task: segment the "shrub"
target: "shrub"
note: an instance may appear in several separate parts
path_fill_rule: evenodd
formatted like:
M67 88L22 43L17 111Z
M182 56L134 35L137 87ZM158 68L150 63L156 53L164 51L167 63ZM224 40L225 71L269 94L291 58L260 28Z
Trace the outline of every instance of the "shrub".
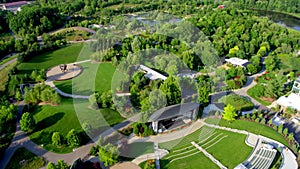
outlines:
M218 102L221 102L227 105L229 104L233 106L234 106L237 111L247 111L253 109L254 105L251 101L244 97L243 97L235 94L232 94L225 96L218 100Z

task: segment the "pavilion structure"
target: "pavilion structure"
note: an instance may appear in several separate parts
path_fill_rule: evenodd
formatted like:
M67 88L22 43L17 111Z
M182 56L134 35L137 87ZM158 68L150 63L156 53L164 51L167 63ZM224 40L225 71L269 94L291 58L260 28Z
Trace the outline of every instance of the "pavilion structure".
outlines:
M148 120L149 123L151 123L151 126L154 131L158 133L165 132L163 131L174 129L186 124L192 121L192 120L196 120L199 109L200 104L198 103L184 103L182 104L178 104L169 106L158 110L152 114Z

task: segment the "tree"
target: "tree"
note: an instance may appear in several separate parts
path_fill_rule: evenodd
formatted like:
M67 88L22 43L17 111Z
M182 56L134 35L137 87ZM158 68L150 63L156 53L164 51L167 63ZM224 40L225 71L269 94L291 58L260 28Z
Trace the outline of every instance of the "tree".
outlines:
M80 140L78 135L76 131L74 130L76 129L71 129L68 133L66 137L67 139L68 145L75 146L79 146L80 144Z
M21 101L22 99L22 95L20 90L17 90L15 95L15 99L18 101Z
M181 99L181 89L178 82L176 78L172 76L169 76L160 87L160 90L166 95L167 101L167 105L172 105L180 103Z
M288 128L284 128L283 133L286 137L288 134Z
M265 63L267 71L270 71L268 72L274 71L274 70L279 68L280 61L278 57L276 56L278 55L270 55L265 59Z
M235 119L237 116L236 110L232 105L228 104L224 109L223 118L224 119L230 122L235 120Z
M283 125L279 125L278 127L278 131L281 135L283 131Z
M63 160L58 160L58 164L55 166L59 169L68 169L71 167Z
M252 64L247 65L247 69L248 73L253 74L257 73L257 71L258 71L256 66L255 65L251 63Z
M119 157L120 153L118 149L119 148L109 143L107 145L103 146L102 145L99 149L100 162L101 161L103 162L105 166L110 166L117 163L119 161Z
M28 112L27 112L23 114L21 119L20 122L21 129L26 132L34 130L35 125L35 121L32 115Z
M209 97L210 89L206 86L199 86L198 89L198 100L201 104L205 104L209 102Z
M294 139L294 135L291 131L291 133L289 133L287 138L288 138L289 141L293 141Z
M289 118L293 115L295 114L295 110L293 108L289 107L287 107L284 112L284 116L288 118Z
M58 146L62 144L62 142L61 137L59 132L54 132L52 135L52 144L56 146Z
M49 162L47 166L47 169L57 169L56 165L54 163L50 162Z

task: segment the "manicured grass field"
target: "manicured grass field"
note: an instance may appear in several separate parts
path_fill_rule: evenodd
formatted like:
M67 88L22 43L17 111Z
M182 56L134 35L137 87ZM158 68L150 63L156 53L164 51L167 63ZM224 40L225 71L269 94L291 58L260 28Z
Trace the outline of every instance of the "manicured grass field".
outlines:
M247 111L253 109L254 105L251 101L246 98L243 97L238 95L232 94L225 96L220 99L219 98L219 102L221 102L227 105L229 104L233 106L236 110L241 111Z
M125 157L134 158L145 154L154 153L154 143L152 142L135 142L127 145L125 150L121 150L121 155Z
M257 85L254 86L247 91L247 94L254 99L263 105L268 106L271 104L270 102L262 100L261 98L257 96L255 90L256 92Z
M84 45L83 43L79 43L75 44L72 44L58 50L53 51L44 53L45 54L38 55L34 57L28 61L20 64L17 68L22 72L29 72L33 70L38 70L43 69L47 70L47 69L57 65L66 63L70 63L87 59L89 59L90 54L92 53L88 51L88 50ZM84 50L81 52L82 48Z
M76 78L64 81L56 81L55 84L59 89L67 93L71 93L79 95L90 95L96 91L106 91L111 89L112 78L114 74L115 70L115 68L111 63L91 64L90 62L86 62L86 63L79 64L83 67L83 71L82 74L77 77Z
M198 168L213 168L217 166L201 153L200 153L198 149L194 147L191 143L193 141L199 145L212 155L224 165L230 168L233 168L237 165L242 162L251 154L252 148L245 144L246 135L242 135L237 133L216 129L208 127L202 127L201 129L187 136L182 139L172 141L159 144L159 147L167 149L171 152L162 159L162 164L166 166L162 168L171 168L178 169L182 167L182 163L187 165L191 168L197 169Z
M38 169L44 166L45 164L45 160L42 158L38 156L37 156L26 149L24 148L21 148L17 149L9 162L6 167L6 169ZM24 160L24 164L22 165L19 163L23 160Z
M34 132L29 136L33 141L39 145L43 145L45 149L56 152L61 153L65 153L73 151L71 146L54 147L51 143L51 139L53 131L58 131L61 135L65 137L70 130L73 129L82 134L83 134L83 130L80 123L86 122L86 123L90 124L92 128L98 131L102 131L108 128L109 125L114 125L119 123L124 120L118 113L112 110L108 109L92 110L88 108L88 100L81 100L83 99L74 100L74 104L72 99L68 99L64 98L59 106L51 106L47 105L35 107L33 112L34 114L34 118L37 123L37 127ZM84 145L86 141L89 141L89 138L83 138L84 142L83 143Z
M236 129L243 130L256 134L265 136L266 137L271 138L278 141L287 146L288 146L288 143L283 136L273 129L269 127L259 123L247 121L245 120L237 120L231 123L229 123L226 121L222 119L215 119L209 118L211 119L206 119L205 123L206 122L212 124L216 124L218 125Z
M192 156L170 163L169 162L171 161L164 159L163 158L160 162L161 166L162 169L218 169L219 167L215 164L208 158L202 153L199 153Z
M279 54L278 57L279 58L281 63L280 68L282 70L286 72L292 71L295 70L299 71L296 73L300 73L300 69L299 66L300 62L300 58L298 57L291 57L290 55L286 54Z
M9 75L8 77L9 72L12 68L16 66L17 63L15 63L17 62L13 63L7 66L1 70L0 71L0 91L5 91L5 87L9 79Z

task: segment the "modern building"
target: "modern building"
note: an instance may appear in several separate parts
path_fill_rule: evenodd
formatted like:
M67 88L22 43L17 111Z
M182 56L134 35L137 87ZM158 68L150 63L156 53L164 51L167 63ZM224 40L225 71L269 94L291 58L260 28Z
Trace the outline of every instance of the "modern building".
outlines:
M275 101L275 105L279 105L283 107L283 109L290 107L300 112L300 77L298 77L295 81L293 85L292 92L289 96L282 96L277 100Z
M190 122L193 120L196 120L199 109L200 104L198 103L184 103L182 104L172 105L158 110L152 114L148 120L149 124L150 122L152 127L154 131L160 133L169 130L177 128Z
M8 10L14 12L20 11L22 6L25 5L30 4L30 2L26 1L19 1L17 2L5 3L1 4L2 11L3 10Z
M226 62L235 66L238 66L245 67L249 64L251 63L246 59L242 59L235 57L232 58L228 59L225 59Z
M146 66L142 65L141 66L140 64L139 69L143 70L146 74L145 73L145 77L149 78L150 80L154 80L159 79L166 80L167 78L167 77L156 71Z
M292 92L299 96L300 96L300 77L298 77L295 81L293 85Z

